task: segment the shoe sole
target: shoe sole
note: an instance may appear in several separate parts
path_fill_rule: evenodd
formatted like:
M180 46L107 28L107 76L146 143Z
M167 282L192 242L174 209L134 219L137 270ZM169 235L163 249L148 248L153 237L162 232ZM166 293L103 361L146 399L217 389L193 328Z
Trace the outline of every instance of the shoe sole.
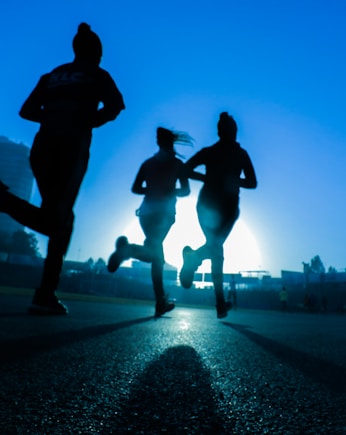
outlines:
M175 308L175 305L172 306L172 307L162 312L155 311L155 316L153 317L160 317L167 313L171 311Z
M226 301L226 310L220 313L217 313L217 318L220 319L227 317L228 313L232 308L232 304L228 301L227 303Z
M189 267L188 262L189 262L188 257L193 251L191 247L185 247L183 251L183 266L182 268L179 276L180 282L183 288L187 289L191 288L191 287L193 283L195 270L191 267Z
M127 241L124 245L124 243L119 246L119 244L116 244L116 250L111 255L108 260L107 266L108 272L112 273L116 272L120 266L122 262L127 260L130 258L127 254L129 244Z
M118 253L113 253L115 254L112 254L108 261L107 268L109 272L113 273L117 271L121 263L121 261Z
M180 282L183 288L188 289L190 289L192 286L194 277L192 275L192 279L189 275L190 275L190 271L186 271L182 269L180 273Z

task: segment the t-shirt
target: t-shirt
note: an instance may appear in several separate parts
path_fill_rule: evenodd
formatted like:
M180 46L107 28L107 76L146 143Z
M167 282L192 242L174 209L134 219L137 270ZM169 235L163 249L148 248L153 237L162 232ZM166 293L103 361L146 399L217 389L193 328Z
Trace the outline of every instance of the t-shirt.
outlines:
M75 61L57 67L49 73L43 75L34 89L23 105L20 115L24 118L41 123L42 130L58 134L75 134L91 132L92 128L100 126L116 117L125 107L122 96L110 74L99 66L87 62Z

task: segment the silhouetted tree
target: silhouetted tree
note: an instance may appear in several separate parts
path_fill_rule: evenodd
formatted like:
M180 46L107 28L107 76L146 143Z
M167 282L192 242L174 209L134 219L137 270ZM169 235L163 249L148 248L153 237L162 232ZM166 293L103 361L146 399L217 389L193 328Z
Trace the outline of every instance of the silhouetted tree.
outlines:
M95 262L94 267L94 269L96 273L100 273L101 272L105 269L106 265L106 263L104 259L100 258Z
M9 241L8 248L7 252L12 253L32 256L41 257L38 246L38 242L34 233L28 233L22 230L18 230L12 234L12 236Z
M94 262L93 258L90 257L86 262L86 265L88 270L92 270L94 266L95 262Z
M310 267L312 272L313 272L321 274L325 273L325 267L319 255L317 255L311 259Z

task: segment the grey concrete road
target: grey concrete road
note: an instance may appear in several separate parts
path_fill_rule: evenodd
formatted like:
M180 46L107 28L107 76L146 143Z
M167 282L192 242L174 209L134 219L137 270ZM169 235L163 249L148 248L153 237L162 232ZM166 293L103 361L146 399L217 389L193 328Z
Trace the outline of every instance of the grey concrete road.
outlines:
M0 434L260 434L346 434L346 316L248 311L232 311L226 319L217 320L215 310L179 307L162 318L154 320L152 304L111 303L67 301L71 313L65 317L37 317L26 314L29 296L0 295L1 382L0 387Z

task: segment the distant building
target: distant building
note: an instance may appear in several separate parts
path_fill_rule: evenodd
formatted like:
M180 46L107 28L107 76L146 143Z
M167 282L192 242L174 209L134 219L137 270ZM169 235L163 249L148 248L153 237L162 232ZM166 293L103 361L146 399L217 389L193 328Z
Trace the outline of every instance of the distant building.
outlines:
M29 158L30 148L21 143L16 143L3 136L0 136L0 179L9 186L11 192L26 200L30 201L32 192L34 179L29 162ZM24 227L8 216L4 213L0 213L0 231L11 234L19 230L24 230Z

